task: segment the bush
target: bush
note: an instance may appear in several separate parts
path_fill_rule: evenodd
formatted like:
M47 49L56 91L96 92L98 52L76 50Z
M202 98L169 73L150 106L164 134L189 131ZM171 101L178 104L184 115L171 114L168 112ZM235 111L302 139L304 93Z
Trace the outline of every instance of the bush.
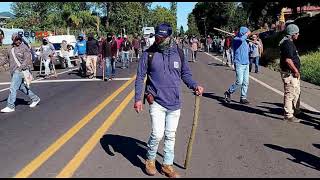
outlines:
M316 51L316 52L309 53L303 56L301 56L301 79L308 82L318 85L320 85L320 51Z

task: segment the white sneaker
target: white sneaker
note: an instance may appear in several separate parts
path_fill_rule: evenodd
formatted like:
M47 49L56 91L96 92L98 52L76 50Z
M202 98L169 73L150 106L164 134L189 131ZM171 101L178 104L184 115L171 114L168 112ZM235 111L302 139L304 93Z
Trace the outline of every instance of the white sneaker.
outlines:
M40 98L39 97L38 101L33 102L28 106L32 108L33 108L40 102Z
M15 108L11 108L8 107L4 108L0 111L3 113L14 112L15 110Z

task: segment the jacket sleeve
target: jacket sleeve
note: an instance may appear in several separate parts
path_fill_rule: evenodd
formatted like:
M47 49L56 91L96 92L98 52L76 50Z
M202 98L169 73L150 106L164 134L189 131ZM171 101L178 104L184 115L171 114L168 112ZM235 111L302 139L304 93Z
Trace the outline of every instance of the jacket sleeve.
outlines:
M181 78L185 84L186 84L189 89L195 89L197 87L197 83L192 79L192 73L189 66L187 62L185 61L184 56L182 56L181 63Z
M18 70L22 71L20 70L25 70L29 68L29 66L32 62L31 55L31 53L27 46L25 46L23 53L23 57L24 61L22 62L20 68L19 66Z
M144 79L147 73L147 69L148 53L146 52L144 52L139 61L135 83L135 102L142 100L142 94L144 82Z

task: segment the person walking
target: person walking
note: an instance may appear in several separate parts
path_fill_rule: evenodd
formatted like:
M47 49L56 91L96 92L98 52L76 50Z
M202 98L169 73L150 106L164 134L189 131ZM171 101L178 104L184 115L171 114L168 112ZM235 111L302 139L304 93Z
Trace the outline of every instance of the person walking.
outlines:
M300 122L300 120L295 118L294 115L298 115L301 111L300 110L300 60L298 52L294 42L298 39L299 35L299 27L294 24L290 24L285 28L286 36L279 42L280 48L280 61L281 77L284 84L284 120L291 122Z
M250 30L246 27L241 26L239 31L237 35L233 40L234 58L235 67L236 75L236 81L230 86L228 90L224 93L226 102L229 103L231 102L231 94L234 93L241 85L241 92L240 103L243 104L249 104L249 102L247 99L247 94L249 82L249 46L247 42L246 41L251 32L250 31Z
M197 39L195 35L194 34L191 40L191 44L192 56L192 62L196 62L196 58L199 44L199 40Z
M79 61L80 59L79 73L82 77L86 77L87 70L86 69L86 39L85 41L84 36L85 35L81 34L78 36L78 40L75 46L74 55L77 53L78 53Z
M129 56L131 48L131 44L128 40L126 35L124 35L124 39L121 45L122 57L123 63L122 61L123 66L122 64L122 69L129 68Z
M108 33L107 36L105 43L103 45L103 59L105 60L106 66L106 75L104 80L106 81L111 80L115 77L115 68L117 49L117 42L113 38L111 33Z
M189 60L189 51L190 45L189 40L187 35L185 35L182 41L182 47L184 55L184 59L187 63Z
M210 35L208 35L207 39L206 43L207 41L207 52L209 53L211 51L212 47L213 40Z
M42 45L40 47L41 57L44 63L45 69L45 78L48 78L50 75L50 63L53 63L54 66L54 62L52 62L53 57L55 53L55 49L53 45L49 42L47 37L44 37L42 41Z
M32 101L32 102L29 106L29 107L34 108L40 102L40 98L29 89L24 83L24 76L22 72L22 71L31 69L32 63L31 55L29 47L23 43L21 37L19 37L17 33L13 34L12 39L13 43L11 47L8 51L8 54L6 59L0 59L0 66L2 66L7 63L9 63L11 77L10 92L9 96L7 100L7 106L0 111L3 113L15 112L15 104L16 100L17 90L19 90L29 97Z
M132 41L132 45L135 55L136 61L138 61L139 57L140 42L139 38L138 38L136 34L134 38Z
M227 60L226 65L231 66L233 65L232 54L232 50L231 46L232 38L231 36L228 36L225 38L224 49L225 56Z
M87 53L86 62L86 66L89 74L89 78L92 79L92 78L96 78L97 66L97 61L99 53L99 42L95 39L93 34L91 32L88 37L88 41L86 43L86 55Z
M249 69L250 73L252 69L252 64L255 64L255 73L258 73L259 71L259 60L262 49L262 47L260 43L257 39L257 35L253 35L252 37L252 41L254 42L249 42L249 46L250 62Z
M173 168L175 136L180 116L181 108L181 79L189 88L194 90L197 95L202 95L204 89L195 82L192 78L192 74L187 62L182 59L183 57L178 54L183 52L178 47L172 37L172 27L168 24L164 23L159 25L155 29L155 43L145 52L143 54L139 62L137 70L137 77L135 83L135 99L134 108L138 114L142 109L142 98L144 79L147 74L148 78L146 86L145 96L150 106L151 126L151 134L148 141L147 147L147 158L145 162L145 170L148 175L152 176L156 174L155 161L159 143L163 137L163 134L165 136L164 145L164 158L161 170L162 173L171 178L181 177Z
M74 67L71 63L70 56L69 54L71 49L68 45L66 40L63 40L61 44L61 53L64 58L67 62L67 64L68 68L72 68Z

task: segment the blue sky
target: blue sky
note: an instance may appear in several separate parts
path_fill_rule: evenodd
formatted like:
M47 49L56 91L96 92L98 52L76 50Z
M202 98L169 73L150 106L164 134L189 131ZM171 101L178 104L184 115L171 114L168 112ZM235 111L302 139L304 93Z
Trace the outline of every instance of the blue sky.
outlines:
M177 5L177 24L179 29L181 25L183 26L185 31L188 29L187 24L187 18L189 13L191 13L196 3L197 2L178 2ZM10 11L11 13L10 6L11 2L0 2L0 12L6 11ZM155 8L158 4L159 5L163 7L170 8L170 2L154 2L151 7L151 8Z

